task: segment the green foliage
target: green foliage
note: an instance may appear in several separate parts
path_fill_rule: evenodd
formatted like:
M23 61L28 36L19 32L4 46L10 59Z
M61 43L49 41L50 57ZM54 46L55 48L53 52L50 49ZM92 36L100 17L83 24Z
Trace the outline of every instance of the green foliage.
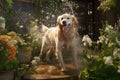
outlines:
M5 17L6 23L6 27L8 31L12 31L13 27L12 29L13 26L13 22L12 24L11 21L15 13L14 12L12 9L13 0L2 0L3 6L4 4L3 11L3 16Z
M57 6L58 5L60 5L57 3L60 3L60 0L34 0L33 3L40 8L43 8L47 6L48 7L50 8L48 9L55 10Z
M86 61L85 65L85 69L84 70L80 72L80 76L81 80L119 80L120 78L120 73L119 69L120 63L120 43L119 45L120 41L119 42L120 38L120 32L115 30L114 28L113 30L113 27L107 24L104 26L106 26L105 28L100 30L101 35L100 36L98 41L94 42L95 46L101 46L101 48L97 47L95 47L96 52L99 52L95 54L97 54L97 56L92 54L95 53L94 50L93 50L86 48L85 49L83 52L84 55L82 56L84 57Z
M17 67L18 63L18 62L16 58L16 51L17 53L16 48L15 44L16 44L15 36L5 35L0 35L0 60L1 58L0 63L0 71L12 70L17 68L18 66Z
M22 77L27 74L35 74L35 72L32 68L28 67L31 65L25 64L20 64L19 67L21 69L17 69L15 73L15 80L22 80Z
M60 6L61 2L61 0L33 0L32 3L33 3L33 7L31 8L33 8L35 12L37 12L38 15L39 13L39 17L47 16L46 15L46 13L50 15L50 14L57 13L55 12L59 13L60 9L61 4ZM42 19L43 18L41 18L41 19Z
M12 8L12 6L13 0L3 0L4 9L4 13L9 13L9 12Z
M0 16L0 35L1 35L6 33L5 26L5 19L4 18Z
M107 10L111 10L117 13L117 16L120 17L120 5L119 7L120 3L120 0L100 0L100 7L99 5L98 9L101 9L105 11Z
M23 36L20 36L21 40L22 41L18 42L18 45L17 43L19 50L24 50L22 51L26 50L24 51L28 50L32 50L32 46L33 46L32 42L32 38L27 34Z

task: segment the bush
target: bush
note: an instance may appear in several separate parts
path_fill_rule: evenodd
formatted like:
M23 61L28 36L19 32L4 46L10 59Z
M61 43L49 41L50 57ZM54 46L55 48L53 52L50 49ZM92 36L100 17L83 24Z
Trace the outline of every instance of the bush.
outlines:
M116 30L110 25L106 24L104 29L102 29L100 30L100 34L101 34L98 41L96 41L92 42L92 44L95 50L92 50L87 47L85 49L83 52L84 53L83 57L84 57L86 61L85 65L85 69L84 70L80 72L80 76L81 80L119 80L120 78L120 40L119 42L120 38L120 32ZM93 55L93 53L97 54L98 52L98 55Z

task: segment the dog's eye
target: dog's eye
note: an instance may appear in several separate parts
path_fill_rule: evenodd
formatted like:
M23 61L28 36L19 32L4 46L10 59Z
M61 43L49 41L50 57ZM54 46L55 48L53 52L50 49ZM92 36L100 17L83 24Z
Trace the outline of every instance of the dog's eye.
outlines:
M60 19L63 20L63 18Z
M71 19L69 17L66 19Z

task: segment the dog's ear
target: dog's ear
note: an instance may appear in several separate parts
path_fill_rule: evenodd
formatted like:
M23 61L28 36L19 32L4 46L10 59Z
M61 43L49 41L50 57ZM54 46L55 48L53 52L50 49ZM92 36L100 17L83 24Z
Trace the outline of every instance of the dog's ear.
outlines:
M60 20L61 16L58 16L57 21L57 25L61 24L60 23Z
M72 19L74 23L74 27L77 28L79 25L77 18L73 15L72 14Z

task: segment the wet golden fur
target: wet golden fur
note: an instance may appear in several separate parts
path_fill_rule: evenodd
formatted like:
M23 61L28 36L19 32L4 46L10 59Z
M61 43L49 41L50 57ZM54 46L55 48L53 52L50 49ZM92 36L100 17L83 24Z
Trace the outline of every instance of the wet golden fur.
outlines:
M77 32L78 26L79 28L77 18L73 15L68 14L64 14L59 16L58 16L57 20L57 24L56 27L51 27L49 28L43 25L42 24L42 29L44 33L44 35L42 41L42 45L40 55L41 56L43 52L43 50L49 46L53 49L54 49L55 52L58 57L59 61L60 61L61 67L63 71L66 70L65 64L63 58L62 53L63 47L70 48L72 49L74 56L73 56L75 61L75 65L78 66L77 59L77 55L79 52L79 36ZM47 56L48 58L48 55Z

